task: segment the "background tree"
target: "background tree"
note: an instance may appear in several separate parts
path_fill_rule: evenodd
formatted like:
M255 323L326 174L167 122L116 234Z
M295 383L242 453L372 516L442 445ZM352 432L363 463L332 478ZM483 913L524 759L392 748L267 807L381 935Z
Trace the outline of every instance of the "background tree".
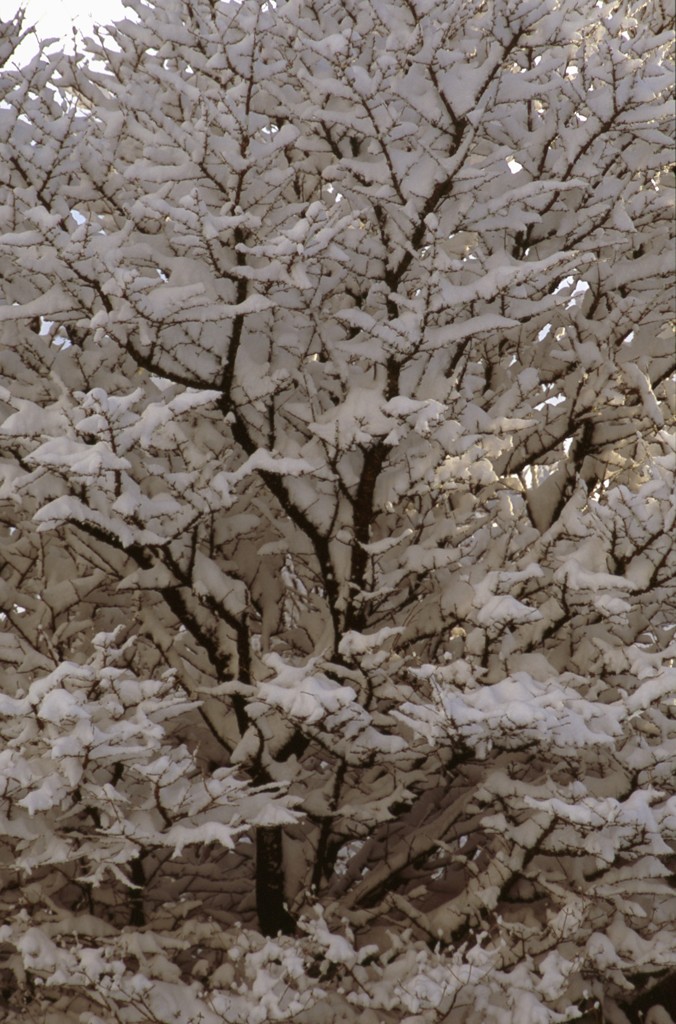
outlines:
M676 967L676 904L670 884L675 826L674 448L666 419L674 400L671 275L672 229L670 17L663 3L505 0L292 0L286 3L130 0L134 16L88 42L89 58L40 55L20 69L11 60L21 21L3 25L0 125L1 520L0 979L4 1020L59 1024L289 1021L434 1024L626 1020L667 995Z

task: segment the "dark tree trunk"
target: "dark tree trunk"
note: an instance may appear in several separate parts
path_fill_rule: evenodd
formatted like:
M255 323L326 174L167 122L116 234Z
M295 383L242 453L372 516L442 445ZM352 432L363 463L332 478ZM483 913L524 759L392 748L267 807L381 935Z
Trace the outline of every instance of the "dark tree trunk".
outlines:
M130 902L131 908L129 924L134 927L144 927L146 923L144 904L144 892L146 884L145 871L141 854L130 862L130 878L135 887L131 892Z
M295 921L284 905L284 875L282 833L281 827L261 827L256 830L256 904L260 930L264 935L273 936L279 933L291 935L295 932Z

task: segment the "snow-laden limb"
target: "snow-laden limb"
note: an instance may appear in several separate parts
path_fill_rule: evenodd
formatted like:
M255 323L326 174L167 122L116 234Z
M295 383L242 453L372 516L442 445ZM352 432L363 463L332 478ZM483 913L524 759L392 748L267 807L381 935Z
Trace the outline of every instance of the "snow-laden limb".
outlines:
M268 1024L489 1024L635 1021L648 1007L674 999L676 912L671 883L676 835L676 633L674 457L672 28L662 1L592 5L581 0L281 0L129 2L130 16L88 42L88 59L43 51L21 69L12 64L21 19L0 25L0 377L0 998L8 1024Z
M139 680L124 664L130 649L129 640L118 648L114 642L122 627L113 634L98 634L94 639L95 654L88 664L64 663L46 677L34 680L23 697L0 696L0 707L3 717L3 796L8 805L24 811L5 818L5 833L23 840L15 853L17 866L28 871L39 865L67 865L74 878L99 883L110 865L124 865L137 858L140 849L170 847L177 857L187 844L203 846L215 842L232 849L253 815L263 820L277 798L273 790L253 791L234 769L220 769L206 778L192 752L182 743L168 747L168 737L198 705L185 697L171 671L162 679ZM289 810L285 819L292 822L297 817ZM62 833L61 821L71 822Z

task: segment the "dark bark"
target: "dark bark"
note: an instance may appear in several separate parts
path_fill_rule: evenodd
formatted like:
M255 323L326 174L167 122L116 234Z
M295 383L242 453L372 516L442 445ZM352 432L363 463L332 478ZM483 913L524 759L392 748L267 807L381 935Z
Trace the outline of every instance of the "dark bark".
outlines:
M366 573L369 557L364 546L368 543L373 519L375 487L388 450L387 444L379 441L365 453L362 470L354 501L354 538L351 555L350 580L352 590L345 616L345 628L360 630L365 627L365 611L360 601L360 592L366 589Z
M280 933L290 935L295 932L295 921L285 906L284 887L283 839L282 828L278 826L260 827L256 830L256 905L260 930L264 935L274 936Z
M144 894L146 883L146 879L145 872L141 855L140 855L130 862L130 878L135 887L131 892L130 903L131 909L129 922L130 926L140 928L145 926L146 922L144 903Z
M641 1024L648 1010L660 1006L672 1014L676 1005L676 972L671 971L666 973L657 983L648 988L634 1000L621 1007L632 1024ZM640 985L644 980L640 975L635 978L629 979Z

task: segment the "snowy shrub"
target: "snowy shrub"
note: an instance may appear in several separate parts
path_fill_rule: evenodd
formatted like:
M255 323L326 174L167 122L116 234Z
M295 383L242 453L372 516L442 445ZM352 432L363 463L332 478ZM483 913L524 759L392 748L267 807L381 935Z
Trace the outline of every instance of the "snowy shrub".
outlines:
M647 1007L676 998L676 899L672 888L676 839L676 608L673 295L672 16L662 0L278 0L128 0L129 17L92 38L77 56L47 50L17 67L18 16L0 31L0 938L0 1009L9 1024L548 1024L637 1021Z

